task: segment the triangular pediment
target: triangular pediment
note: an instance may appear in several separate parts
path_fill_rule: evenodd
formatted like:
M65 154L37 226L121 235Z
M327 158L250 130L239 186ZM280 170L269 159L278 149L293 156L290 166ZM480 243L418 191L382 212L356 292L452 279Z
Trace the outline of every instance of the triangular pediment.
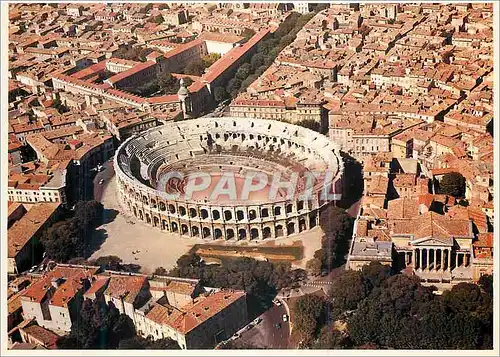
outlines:
M451 238L447 239L438 238L434 237L425 237L423 238L417 239L411 242L412 246L451 246L453 245L453 241Z

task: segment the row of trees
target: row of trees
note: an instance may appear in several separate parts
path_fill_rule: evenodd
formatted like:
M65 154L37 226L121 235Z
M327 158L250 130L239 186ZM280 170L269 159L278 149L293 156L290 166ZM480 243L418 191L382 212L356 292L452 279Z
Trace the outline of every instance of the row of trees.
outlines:
M354 220L346 211L335 206L329 206L320 213L320 224L324 233L321 243L321 249L315 252L314 258L307 262L306 267L311 274L318 275L323 270L330 270L345 264L345 257L348 252L350 239L351 239Z
M94 301L87 299L82 304L78 312L79 316L73 323L69 334L58 339L56 343L58 349L179 349L178 343L169 338L154 340L137 336L134 324L130 317L125 314L121 314L119 311L112 303L106 304L97 300Z
M294 324L304 344L314 348L359 348L370 346L377 348L416 349L491 349L493 337L493 284L491 276L482 276L478 285L470 283L461 283L440 295L434 294L435 288L423 286L418 277L399 274L392 275L391 268L373 262L359 271L346 271L335 281L327 299L309 295L302 297L297 304L294 311ZM347 324L345 329L339 328L341 320ZM329 319L321 318L328 315Z
M150 81L146 82L139 86L128 87L123 89L140 96L149 97L155 94L168 95L177 93L180 87L179 80L170 73L167 72ZM184 80L186 87L187 87L193 83L193 80L189 77L185 77Z
M240 92L245 91L247 87L259 77L273 62L280 52L294 40L299 30L312 18L313 14L301 15L297 13L292 13L286 21L280 25L279 29L258 44L256 52L247 62L242 64L237 71L232 79L230 79L225 87L218 87L214 89L214 96L216 101L220 101L225 99L229 96L234 99Z
M84 257L89 252L92 242L92 237L95 231L95 228L102 224L103 220L104 208L100 202L94 201L80 201L76 203L73 212L67 211L64 219L54 224L42 233L41 242L44 247L48 257L58 262L65 262L74 257Z
M277 290L287 287L293 287L298 285L299 281L305 278L306 274L304 270L298 269L291 269L290 263L273 263L265 261L259 261L251 258L245 257L223 260L221 264L205 264L199 255L191 253L181 256L177 262L177 266L168 273L168 275L186 278L193 278L200 279L202 284L206 286L210 286L222 288L229 288L243 290L254 297L275 294ZM165 273L165 269L159 268L156 273Z

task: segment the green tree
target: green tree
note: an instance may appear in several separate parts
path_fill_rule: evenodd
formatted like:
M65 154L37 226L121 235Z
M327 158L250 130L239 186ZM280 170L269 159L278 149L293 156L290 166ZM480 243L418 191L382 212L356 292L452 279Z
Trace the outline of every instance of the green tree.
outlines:
M317 340L312 347L315 349L338 349L345 348L348 344L348 339L342 335L342 333L331 325L326 325L321 329Z
M333 282L329 295L332 302L332 312L334 317L340 317L344 312L356 309L358 305L368 294L368 290L363 280L360 272L348 270L344 273Z
M159 76L158 81L159 88L162 90L165 95L170 94L176 94L180 87L177 79L167 72L166 72Z
M102 349L117 348L121 339L125 339L132 338L136 333L134 325L131 319L126 314L120 314L113 304L105 305L96 300L93 301L88 299L82 302L81 308L78 311L79 316L73 322L70 333L66 336L59 338L56 344L59 349Z
M318 331L318 328L324 323L325 315L325 300L317 295L308 294L300 297L297 301L293 308L293 312L294 320L293 319L294 328L298 333L306 345L309 345L315 337Z
M349 242L352 236L352 232L354 219L347 214L343 209L333 206L328 207L320 213L320 223L324 233L322 240L322 247L323 257L321 258L323 263L323 268L330 269L340 266L345 263L345 257L349 248Z
M321 131L321 123L313 119L304 119L295 123L295 124L306 128L314 131L319 132Z
M322 262L321 260L317 258L312 258L314 259L310 259L306 264L306 269L313 275L319 275L321 272Z
M235 75L235 77L241 80L242 81L246 79L250 74L251 72L251 66L249 63L245 63L239 67Z
M454 197L459 198L464 197L465 193L466 184L465 179L460 173L456 172L451 172L443 175L443 177L439 183L439 193L450 195Z
M210 53L206 55L202 58L205 68L207 68L209 67L219 59L221 58L221 55L218 53Z
M244 38L245 43L247 41L252 37L255 35L255 31L254 31L250 29L245 29L242 34L242 38L243 36Z
M184 74L194 75L196 76L200 76L204 73L205 67L204 61L201 59L195 59L188 63L184 69Z
M220 102L226 99L228 95L224 87L216 86L214 89L214 98L216 102Z

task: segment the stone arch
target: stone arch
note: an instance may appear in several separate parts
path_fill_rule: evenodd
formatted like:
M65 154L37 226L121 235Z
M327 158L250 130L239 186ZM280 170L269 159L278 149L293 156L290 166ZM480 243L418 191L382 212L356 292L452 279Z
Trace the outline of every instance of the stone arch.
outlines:
M246 238L247 234L245 229L242 228L238 230L238 238L239 240L244 239Z
M270 227L264 227L262 232L263 234L263 239L266 239L271 237L271 231Z
M190 234L189 233L189 229L187 225L186 224L182 224L181 227L181 234L186 235Z
M229 239L233 239L234 237L234 230L230 228L226 230L226 238Z
M162 220L162 229L164 230L168 230L169 227L168 222L167 220Z
M287 214L292 213L293 209L293 205L291 204L287 204L286 207L286 212Z
M174 205L173 204L169 204L168 207L169 213L174 214L176 213L176 210Z
M220 218L220 212L217 210L212 210L212 216L213 220L219 220Z
M222 238L223 234L222 235L222 230L218 228L215 228L214 231L214 239L217 239Z
M178 207L180 216L182 216L186 215L186 208L184 206L180 206Z
M190 208L189 211L189 215L192 219L193 218L197 216L197 212L196 209L192 208Z
M304 207L304 202L303 200L299 200L297 203L297 211L299 211L303 209Z
M144 216L142 210L139 210L139 218L140 220L144 220Z
M201 212L201 218L203 219L207 219L209 216L208 211L205 209L201 209L200 214Z
M178 226L176 222L171 222L171 231L173 232L177 232L178 230Z
M309 220L309 222L310 220L309 227L312 228L316 226L316 215L311 215Z
M275 208L274 206L274 216L280 216L281 214L281 208L280 206L276 206Z
M225 210L224 213L224 219L227 221L232 219L232 212L229 210Z
M237 217L237 220L243 220L244 218L244 212L242 210L238 210L236 213Z
M299 221L299 232L301 232L307 229L306 224L306 220L303 218L302 217Z
M265 218L269 217L269 209L267 208L263 208L261 211L261 217Z
M256 228L251 228L250 231L250 239L258 239L259 237L259 230Z
M275 230L275 235L276 237L280 237L284 236L283 227L282 225L276 225Z
M194 237L199 236L199 228L197 226L193 226L191 229L192 236Z
M151 199L151 204L150 202L151 206L151 207L156 208L157 208L157 205L156 200L152 199Z
M206 227L203 227L202 230L202 238L207 238L211 236L211 233L210 228Z
M156 227L158 227L160 221L158 217L157 216L153 216L153 225Z
M143 204L145 205L149 205L148 198L147 196L143 196L142 199Z
M257 218L256 210L251 209L250 211L249 209L249 218L248 216L249 221L254 220Z
M289 222L287 225L287 235L290 235L295 233L295 223L293 222Z
M160 201L158 205L159 205L159 207L160 211L164 211L166 210L166 206L165 203Z
M137 216L137 210L135 206L133 206L133 213L136 218Z

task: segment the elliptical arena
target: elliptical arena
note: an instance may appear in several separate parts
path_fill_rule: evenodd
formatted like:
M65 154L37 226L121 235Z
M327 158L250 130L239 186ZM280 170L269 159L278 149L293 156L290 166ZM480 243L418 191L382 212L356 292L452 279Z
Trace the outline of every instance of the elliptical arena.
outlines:
M239 240L266 240L284 237L311 229L319 224L320 210L333 202L321 195L326 186L337 194L341 194L343 166L339 148L324 136L308 129L283 122L256 119L226 118L202 118L176 122L153 128L128 139L119 147L115 155L114 163L120 204L127 213L158 229L188 237L204 238L208 240L219 239L235 242ZM301 180L310 172L331 172L325 182L312 186L312 194L305 199L299 195L289 196L281 194L270 200L267 187L245 200L209 199L207 192L198 192L187 199L186 195L179 195L174 199L169 199L165 193L185 193L186 180L162 180L168 172L180 172L186 178L199 172L209 173L214 179L229 172L236 178L236 186L240 188L247 172L258 172L270 176L279 172L282 178L289 178L295 172Z

